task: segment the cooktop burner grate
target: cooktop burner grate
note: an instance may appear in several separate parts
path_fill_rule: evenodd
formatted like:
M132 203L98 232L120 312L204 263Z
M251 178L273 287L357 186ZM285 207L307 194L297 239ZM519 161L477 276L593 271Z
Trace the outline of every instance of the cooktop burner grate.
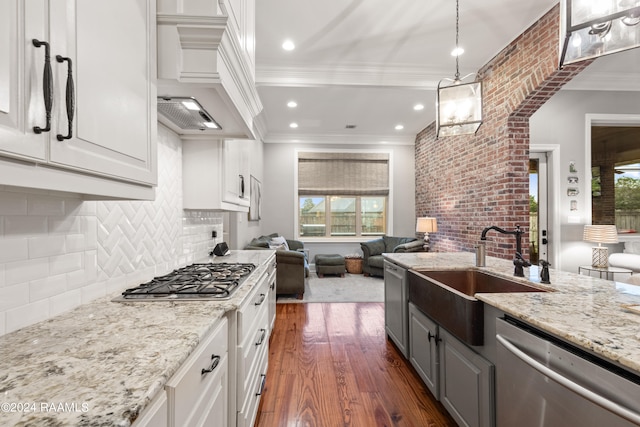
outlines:
M208 264L193 264L173 271L165 275L157 277L136 287L125 290L122 294L122 298L126 300L135 299L224 299L229 297L255 268L254 264L241 263L235 264L224 263L218 264L206 263Z

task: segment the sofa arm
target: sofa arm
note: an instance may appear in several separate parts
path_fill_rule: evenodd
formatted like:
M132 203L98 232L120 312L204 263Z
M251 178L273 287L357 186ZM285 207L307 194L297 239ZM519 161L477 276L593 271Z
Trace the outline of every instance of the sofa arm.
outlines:
M305 265L305 257L304 253L295 251L278 250L276 253L276 262L279 264L294 264Z
M608 262L610 266L615 267L625 268L631 270L635 273L640 273L640 254L628 253L614 253L609 256Z
M424 251L424 240L414 240L416 241L409 242L396 246L393 250L394 253L413 252L417 252Z
M363 252L363 259L365 260L371 256L380 255L385 251L385 245L383 239L377 239L369 241L360 243L361 248Z
M297 251L301 249L304 249L304 243L298 240L286 239L289 249L293 251Z

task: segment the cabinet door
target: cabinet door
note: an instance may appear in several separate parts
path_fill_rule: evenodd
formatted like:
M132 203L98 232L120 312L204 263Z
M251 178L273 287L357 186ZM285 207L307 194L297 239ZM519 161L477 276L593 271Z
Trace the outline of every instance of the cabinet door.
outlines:
M404 356L408 356L407 346L408 336L407 303L407 290L406 269L405 269L385 260L384 278L385 284L385 328L388 335L394 342Z
M225 140L223 144L224 171L223 194L223 200L226 202L236 204L240 206L249 206L249 188L250 182L249 159L249 141L243 140Z
M43 78L46 48L33 46L32 39L49 42L49 34L46 30L47 10L47 0L2 0L0 4L0 153L5 156L43 162L46 158L46 145L48 136L47 132L36 134L33 130L34 125L45 128L46 118L43 91Z
M75 1L70 0L50 0L50 9L52 58L54 72L54 97L58 105L54 110L53 127L50 138L50 162L63 166L120 179L149 184L156 184L155 159L156 118L155 111L155 2L148 0ZM67 101L66 93L69 65L73 76L74 96ZM73 123L69 129L67 106L69 102L75 103ZM70 63L56 61L56 55L72 59ZM71 138L59 141L58 135Z
M409 323L409 360L436 399L439 399L438 346L438 325L421 312L414 304L408 303Z
M459 425L475 427L489 427L494 425L495 416L494 411L494 365L470 349L464 344L440 327L439 332L441 340L439 344L440 379L440 400Z

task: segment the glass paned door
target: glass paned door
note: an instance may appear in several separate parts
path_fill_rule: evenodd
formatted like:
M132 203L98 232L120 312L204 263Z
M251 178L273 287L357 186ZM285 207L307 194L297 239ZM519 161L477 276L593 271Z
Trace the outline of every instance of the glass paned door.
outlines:
M531 153L529 164L529 197L530 203L529 246L530 260L532 264L537 264L540 259L549 260L548 245L549 241L547 213L548 208L547 195L547 159L546 153Z

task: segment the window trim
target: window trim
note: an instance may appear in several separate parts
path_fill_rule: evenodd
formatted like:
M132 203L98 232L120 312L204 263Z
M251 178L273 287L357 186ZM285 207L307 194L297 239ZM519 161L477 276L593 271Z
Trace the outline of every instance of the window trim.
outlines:
M294 228L294 238L301 241L310 243L321 242L339 243L342 242L360 242L368 237L375 238L374 236L351 236L329 237L308 237L300 236L299 211L298 178L298 160L300 152L339 153L383 153L389 155L389 161L388 165L389 173L389 193L387 197L387 218L386 235L393 235L394 201L394 161L393 150L387 149L340 149L308 148L296 148L293 154L294 158L293 165L293 180L294 186L293 190Z

